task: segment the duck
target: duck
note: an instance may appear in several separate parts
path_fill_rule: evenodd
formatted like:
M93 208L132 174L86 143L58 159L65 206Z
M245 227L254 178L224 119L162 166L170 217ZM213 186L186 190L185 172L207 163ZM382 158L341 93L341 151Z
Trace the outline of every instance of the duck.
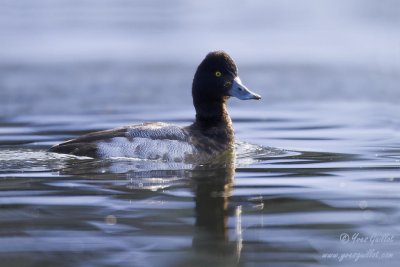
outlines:
M237 65L228 53L224 51L212 51L206 55L195 72L192 84L192 97L196 115L193 123L185 127L159 122L147 122L140 124L124 126L117 128L89 133L53 146L49 150L50 152L95 158L133 158L149 160L160 160L170 162L179 162L208 161L234 149L235 140L232 122L227 110L227 102L230 97L235 97L241 100L260 100L261 96L251 91L244 85L239 77Z

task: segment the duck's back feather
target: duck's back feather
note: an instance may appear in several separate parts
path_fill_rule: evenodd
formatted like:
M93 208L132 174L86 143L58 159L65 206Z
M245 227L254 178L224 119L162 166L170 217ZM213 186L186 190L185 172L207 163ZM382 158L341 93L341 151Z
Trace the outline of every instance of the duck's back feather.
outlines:
M139 125L127 126L119 128L87 134L80 137L60 144L52 147L50 151L60 153L103 158L112 157L133 157L147 159L164 159L170 161L183 161L188 154L193 154L194 148L189 142L188 132L180 127L163 123L146 123Z

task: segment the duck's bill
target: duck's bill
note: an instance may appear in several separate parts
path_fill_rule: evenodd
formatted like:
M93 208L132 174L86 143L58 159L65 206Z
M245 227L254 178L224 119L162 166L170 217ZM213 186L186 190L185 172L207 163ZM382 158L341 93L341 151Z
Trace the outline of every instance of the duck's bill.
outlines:
M261 96L255 93L250 91L247 87L243 85L239 77L236 77L234 80L230 90L229 91L229 95L237 98L243 100L248 100L252 99L257 100L261 99Z

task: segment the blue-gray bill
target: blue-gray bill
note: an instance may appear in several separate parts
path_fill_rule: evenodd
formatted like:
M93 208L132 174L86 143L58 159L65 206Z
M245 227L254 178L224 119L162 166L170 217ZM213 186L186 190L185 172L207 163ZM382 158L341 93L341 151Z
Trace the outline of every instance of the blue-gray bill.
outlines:
M230 90L229 91L229 95L237 98L241 100L248 100L252 99L257 100L261 99L261 96L251 91L244 85L242 83L239 77L237 76L234 80Z

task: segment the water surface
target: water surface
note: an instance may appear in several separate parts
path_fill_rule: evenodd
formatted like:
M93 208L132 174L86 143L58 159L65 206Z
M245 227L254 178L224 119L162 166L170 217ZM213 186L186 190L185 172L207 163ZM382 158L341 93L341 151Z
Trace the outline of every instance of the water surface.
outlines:
M392 115L399 114L399 107L389 104L336 102L313 104L302 103L288 105L272 104L267 106L253 102L234 103L231 110L237 137L237 158L213 164L195 165L126 159L97 160L56 154L45 152L50 145L86 132L146 121L161 120L181 125L190 124L193 112L192 108L163 106L133 107L111 112L89 112L72 115L22 115L2 118L0 130L0 221L1 225L0 260L7 266L273 266L396 266L400 246L398 221L400 214L398 205L400 156L399 141L400 121Z

